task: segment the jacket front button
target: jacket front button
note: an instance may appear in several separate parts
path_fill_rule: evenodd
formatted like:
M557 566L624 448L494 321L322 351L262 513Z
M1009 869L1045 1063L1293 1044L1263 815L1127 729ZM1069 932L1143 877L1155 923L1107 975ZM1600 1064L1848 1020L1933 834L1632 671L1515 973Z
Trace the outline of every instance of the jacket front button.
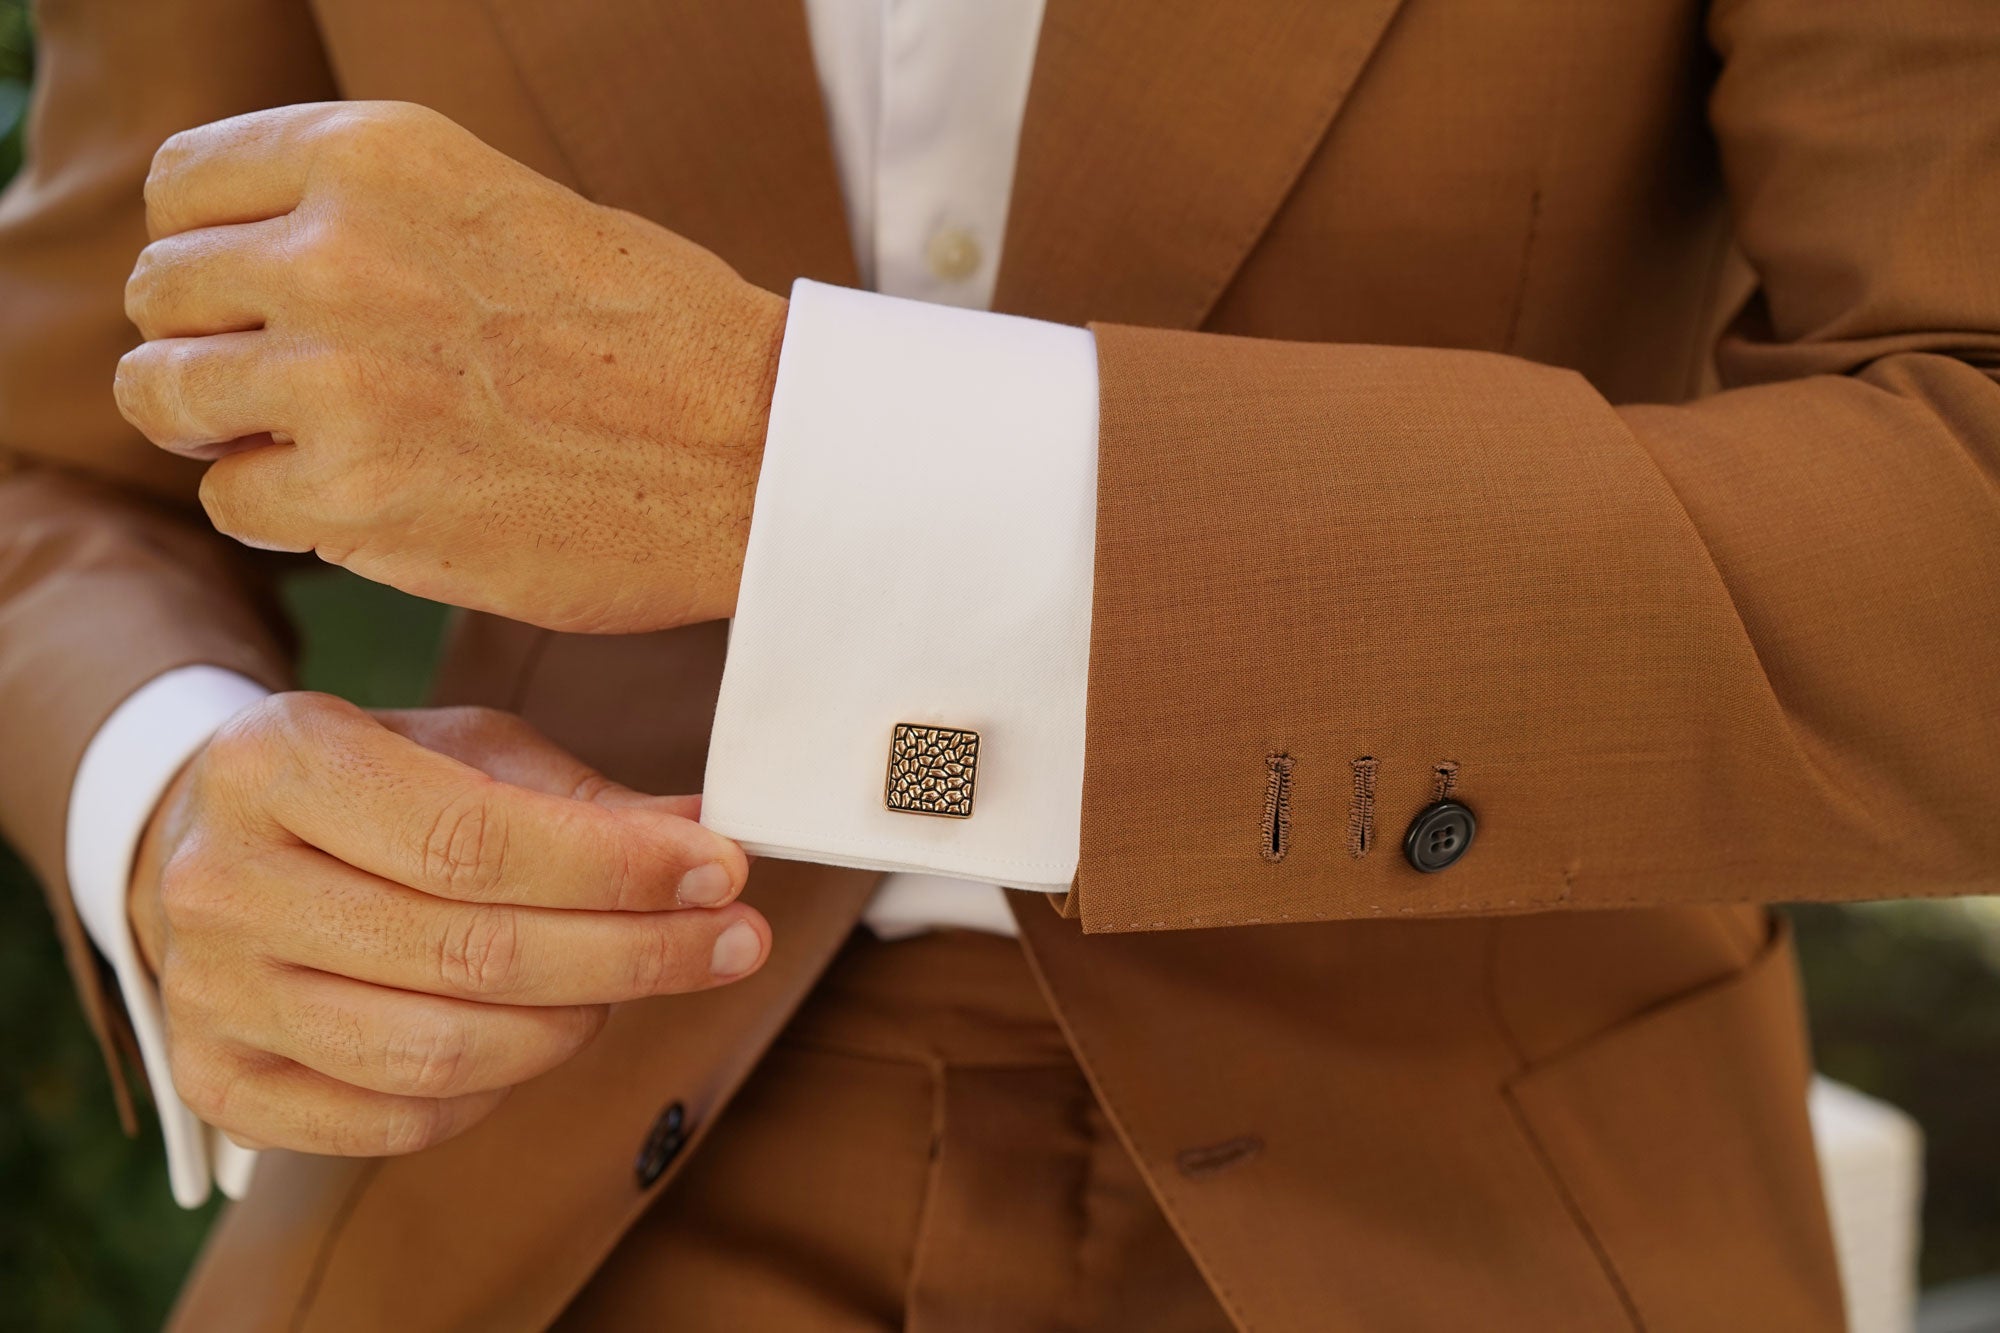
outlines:
M634 1168L638 1186L643 1190L651 1187L662 1175L686 1143L686 1117L683 1103L676 1101L666 1108L654 1123L639 1151Z
M1460 803L1448 800L1438 802L1419 813L1410 826L1404 841L1404 854L1410 865L1420 872L1433 873L1444 870L1458 861L1469 848L1475 836L1477 824L1472 811Z

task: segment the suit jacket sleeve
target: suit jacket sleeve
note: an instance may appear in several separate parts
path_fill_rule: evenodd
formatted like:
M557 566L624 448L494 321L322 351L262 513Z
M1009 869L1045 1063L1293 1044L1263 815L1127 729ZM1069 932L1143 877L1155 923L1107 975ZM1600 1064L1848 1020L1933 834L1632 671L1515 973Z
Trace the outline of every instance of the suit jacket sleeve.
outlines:
M1724 390L1683 406L1614 406L1574 373L1480 352L1256 341L1124 327L1097 328L1102 380L1099 514L1081 859L1067 909L1095 931L1704 902L1990 893L2000 888L2000 240L2000 27L1981 6L1722 0L1710 17L1721 66L1710 106L1740 244L1760 287L1719 350ZM1447 787L1479 816L1474 846L1446 872L1421 876L1400 855L1406 825Z
M0 734L8 739L0 776L0 829L42 878L87 1015L106 1049L122 1021L74 912L63 869L66 807L77 764L93 732L127 694L165 670L190 663L216 663L280 688L288 675L284 630L241 550L214 534L193 501L199 471L153 448L120 419L109 391L116 360L138 340L123 314L123 282L145 240L142 187L155 148L177 130L262 107L331 96L331 83L306 6L293 0L47 0L38 8L39 68L24 169L0 201Z

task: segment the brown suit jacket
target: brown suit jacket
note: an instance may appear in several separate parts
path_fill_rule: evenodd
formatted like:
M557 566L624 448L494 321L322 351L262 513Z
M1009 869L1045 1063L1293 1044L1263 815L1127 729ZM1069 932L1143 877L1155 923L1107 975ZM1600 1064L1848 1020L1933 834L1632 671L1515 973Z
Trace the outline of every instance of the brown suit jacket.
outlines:
M1802 1101L1807 1070L1788 949L1762 902L1994 891L1999 860L2000 432L2000 19L1977 0L1519 0L1049 0L996 304L1097 327L1102 379L1100 511L1081 870L1066 904L1017 903L1025 943L1084 1068L1216 1294L1243 1329L1827 1329L1841 1318ZM538 170L709 244L758 283L853 279L834 170L797 0L43 0L45 67L28 168L0 215L0 728L0 820L41 870L94 1021L117 1024L63 890L61 831L70 776L89 734L131 688L176 663L215 661L283 686L286 651L250 572L189 506L195 476L123 427L108 394L148 155L169 131L267 104L336 96L427 102ZM769 862L751 887L779 942L759 976L720 991L623 1007L596 1045L451 1144L383 1164L277 1157L221 1228L183 1304L190 1328L531 1329L551 1318L648 1202L630 1162L661 1106L685 1102L698 1141L852 924L872 885L857 873ZM623 780L662 791L697 787L723 638L719 625L628 639L565 638L475 616L459 624L441 695L515 708ZM1447 783L1481 815L1478 846L1443 875L1417 876L1397 853L1403 825ZM1291 757L1288 854L1266 859L1265 788L1272 754Z

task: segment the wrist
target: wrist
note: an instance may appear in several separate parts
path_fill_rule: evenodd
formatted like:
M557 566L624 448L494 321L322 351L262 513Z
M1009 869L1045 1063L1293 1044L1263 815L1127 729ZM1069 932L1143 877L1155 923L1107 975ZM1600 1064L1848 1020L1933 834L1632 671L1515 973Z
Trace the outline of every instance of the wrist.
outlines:
M160 900L160 886L163 870L176 838L172 832L185 822L177 813L186 796L193 762L183 765L160 798L148 820L135 853L126 902L127 918L141 963L155 980L160 976L166 937L166 923Z
M739 357L739 379L730 397L735 405L727 455L730 460L716 528L718 574L696 620L728 619L735 611L765 445L789 305L783 297L746 283L747 298L741 322L742 350Z

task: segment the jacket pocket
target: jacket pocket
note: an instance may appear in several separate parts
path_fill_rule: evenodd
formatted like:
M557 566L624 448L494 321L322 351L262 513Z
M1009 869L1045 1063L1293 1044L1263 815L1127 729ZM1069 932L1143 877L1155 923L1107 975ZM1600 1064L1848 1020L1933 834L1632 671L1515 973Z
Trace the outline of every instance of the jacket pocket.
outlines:
M1625 1021L1521 1072L1505 1092L1639 1327L1647 1333L1716 1333L1724 1331L1835 1333L1844 1327L1839 1282L1806 1109L1810 1073L1788 926L1778 922L1762 950L1740 971Z

